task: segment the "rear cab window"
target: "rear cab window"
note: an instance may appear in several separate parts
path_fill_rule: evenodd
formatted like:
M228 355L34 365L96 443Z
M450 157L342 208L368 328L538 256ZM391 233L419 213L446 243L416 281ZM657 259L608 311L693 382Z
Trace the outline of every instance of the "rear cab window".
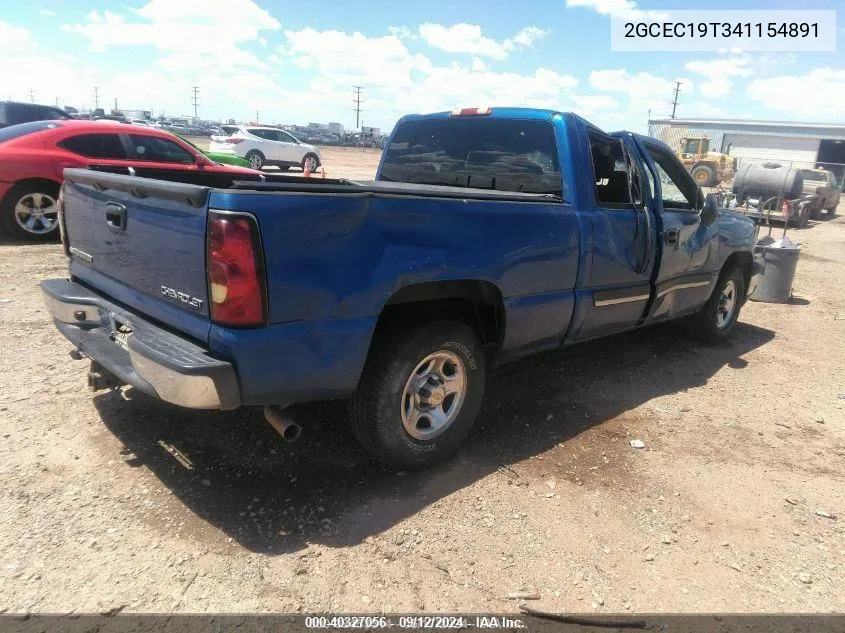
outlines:
M549 121L464 117L454 117L446 119L428 119L407 121L400 125L386 151L379 178L383 181L461 187L516 192L550 194L565 198L553 125Z
M72 136L61 141L56 144L69 151L84 157L106 159L126 159L125 150L117 134L105 134L91 133Z

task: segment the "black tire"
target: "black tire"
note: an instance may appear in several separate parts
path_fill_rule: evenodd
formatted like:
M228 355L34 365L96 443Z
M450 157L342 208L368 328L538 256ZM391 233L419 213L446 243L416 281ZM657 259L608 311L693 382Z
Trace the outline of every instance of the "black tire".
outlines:
M821 216L822 211L822 207L819 205L813 204L813 207L811 211L810 217L814 220L818 220Z
M838 202L837 204L831 207L827 210L827 216L831 218L835 216L837 211L838 206Z
M695 337L705 343L712 344L722 343L728 339L738 319L745 298L746 286L743 274L739 267L732 266L723 270L718 279L710 298L700 311L691 317L689 324L691 331ZM720 308L723 294L730 283L734 284L734 306L729 319L720 325L719 315L723 312Z
M307 153L303 158L301 164L301 168L304 173L306 167L306 163L309 159L313 159L314 163L314 167L310 170L313 172L320 166L320 162L319 158L316 154L312 153Z
M706 165L698 165L692 169L691 174L696 183L700 186L714 186L717 184L714 170L710 167Z
M255 150L251 150L245 155L245 159L250 162L250 167L253 169L260 170L264 166L266 159L262 152Z
M425 468L445 459L454 453L470 430L479 412L485 389L485 357L479 341L472 329L460 322L440 321L407 329L398 327L381 336L374 342L360 382L351 402L351 424L353 433L361 444L372 456L397 468L406 470ZM430 439L421 439L410 434L403 420L403 399L407 412L410 396L402 397L412 378L420 364L430 356L438 354L453 355L461 360L466 389L454 417L439 434ZM448 397L441 401L445 411ZM423 425L416 432L427 432Z
M56 183L48 181L38 181L14 186L0 202L0 231L4 236L31 241L56 241L60 239L55 202L58 200L60 186ZM19 203L24 202L25 207L27 198L33 203L31 208L35 208L34 202L39 199L42 203L42 209L38 210L55 209L56 211L46 213L34 222L32 230L26 229L16 218L16 208ZM47 221L52 225L52 229L45 230ZM48 200L53 203L47 206L43 206Z

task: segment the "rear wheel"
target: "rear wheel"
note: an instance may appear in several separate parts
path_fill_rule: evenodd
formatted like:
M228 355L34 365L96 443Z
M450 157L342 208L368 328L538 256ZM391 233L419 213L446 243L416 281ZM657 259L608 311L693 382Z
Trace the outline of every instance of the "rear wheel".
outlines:
M835 216L837 211L838 205L838 203L828 209L827 211L827 215L831 218Z
M692 169L691 174L696 183L700 186L711 186L717 184L714 171L713 169L706 165L699 165Z
M261 152L256 150L252 150L246 154L245 158L249 163L252 169L260 170L263 166L265 162L265 157Z
M35 241L51 241L59 239L57 202L59 193L59 184L43 181L13 187L0 204L0 224L5 235Z
M725 341L730 335L738 319L741 308L745 299L746 283L740 267L732 266L723 270L708 301L702 309L690 319L690 326L694 335L705 343L719 343Z
M398 468L415 469L427 467L448 457L456 450L471 428L480 408L485 386L485 362L480 344L472 329L460 322L441 321L409 329L394 329L375 342L351 406L351 425L356 438L371 455Z

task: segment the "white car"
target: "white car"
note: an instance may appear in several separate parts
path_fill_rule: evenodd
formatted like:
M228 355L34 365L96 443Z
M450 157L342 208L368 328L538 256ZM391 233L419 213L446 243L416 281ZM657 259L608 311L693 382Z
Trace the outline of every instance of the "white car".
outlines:
M307 166L310 171L315 171L321 164L321 154L316 147L301 142L285 131L270 127L242 126L230 136L212 136L209 151L232 154L247 159L254 170L273 164L283 170L293 167L299 167L305 170Z

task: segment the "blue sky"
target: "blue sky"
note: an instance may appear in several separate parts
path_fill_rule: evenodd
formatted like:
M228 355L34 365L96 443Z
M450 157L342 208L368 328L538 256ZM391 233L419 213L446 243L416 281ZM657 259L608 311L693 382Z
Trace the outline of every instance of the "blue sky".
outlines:
M124 0L119 3L90 0L35 0L11 3L0 16L0 99L29 100L32 89L36 101L92 108L94 85L99 87L101 105L152 110L170 115L191 114L191 85L200 86L199 116L213 119L226 118L297 123L337 121L353 127L352 86L364 85L363 123L388 130L402 114L477 105L523 105L575 111L605 128L645 131L650 110L653 118L669 115L674 80L683 81L678 116L831 121L845 121L845 29L838 27L836 53L746 53L737 50L708 53L619 53L610 51L610 15L636 16L638 11L688 8L684 2L616 0L505 0L348 3L328 0L297 2L274 0ZM793 2L747 2L742 8L845 9L845 2ZM711 10L739 8L734 0L707 3Z

